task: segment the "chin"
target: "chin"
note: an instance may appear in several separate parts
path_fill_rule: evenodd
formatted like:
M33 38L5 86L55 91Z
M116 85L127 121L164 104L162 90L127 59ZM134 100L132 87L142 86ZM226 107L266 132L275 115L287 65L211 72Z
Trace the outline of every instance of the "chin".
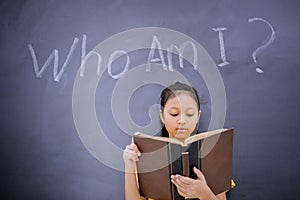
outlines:
M178 139L183 140L187 138L188 136L189 138L189 134L185 133L176 133L174 137Z

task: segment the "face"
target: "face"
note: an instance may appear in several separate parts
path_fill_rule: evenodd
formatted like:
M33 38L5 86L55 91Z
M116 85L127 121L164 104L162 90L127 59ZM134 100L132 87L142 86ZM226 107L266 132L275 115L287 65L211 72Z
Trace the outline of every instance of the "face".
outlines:
M169 134L169 137L175 138L181 140L183 140L190 136L190 135L194 130L198 122L200 116L200 112L198 109L196 101L186 92L177 92L175 97L170 97L167 101L163 109L160 114L162 122L164 123L167 130Z

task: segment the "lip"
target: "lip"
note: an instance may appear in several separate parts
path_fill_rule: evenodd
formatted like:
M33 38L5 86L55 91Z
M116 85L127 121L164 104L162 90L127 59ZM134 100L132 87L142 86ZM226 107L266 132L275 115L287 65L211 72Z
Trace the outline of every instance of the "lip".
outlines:
M181 132L186 132L187 130L187 128L176 128L176 131Z

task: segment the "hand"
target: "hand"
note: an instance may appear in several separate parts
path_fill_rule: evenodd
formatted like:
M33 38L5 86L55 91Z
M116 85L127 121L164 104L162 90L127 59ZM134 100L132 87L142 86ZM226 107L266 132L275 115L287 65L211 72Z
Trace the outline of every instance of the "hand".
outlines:
M193 179L179 175L172 175L171 178L172 183L174 183L177 188L178 193L182 196L186 198L198 198L202 199L204 197L210 196L212 193L206 182L205 178L201 171L195 167L193 169L196 175L197 175L197 179Z
M131 144L126 146L125 150L123 152L123 158L125 165L125 170L126 172L135 173L136 171L136 163L141 155L140 151L139 150L136 145L135 145L133 141L132 142Z

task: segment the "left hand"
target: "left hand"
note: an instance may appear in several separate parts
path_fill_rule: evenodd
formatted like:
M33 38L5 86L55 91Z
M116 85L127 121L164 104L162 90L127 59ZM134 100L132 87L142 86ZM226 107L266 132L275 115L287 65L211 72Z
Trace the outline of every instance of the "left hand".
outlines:
M172 183L177 187L177 190L180 195L186 198L198 198L205 197L210 195L211 191L207 184L204 176L200 170L195 167L193 169L196 175L197 175L197 179L193 179L179 175L172 175L171 178Z

